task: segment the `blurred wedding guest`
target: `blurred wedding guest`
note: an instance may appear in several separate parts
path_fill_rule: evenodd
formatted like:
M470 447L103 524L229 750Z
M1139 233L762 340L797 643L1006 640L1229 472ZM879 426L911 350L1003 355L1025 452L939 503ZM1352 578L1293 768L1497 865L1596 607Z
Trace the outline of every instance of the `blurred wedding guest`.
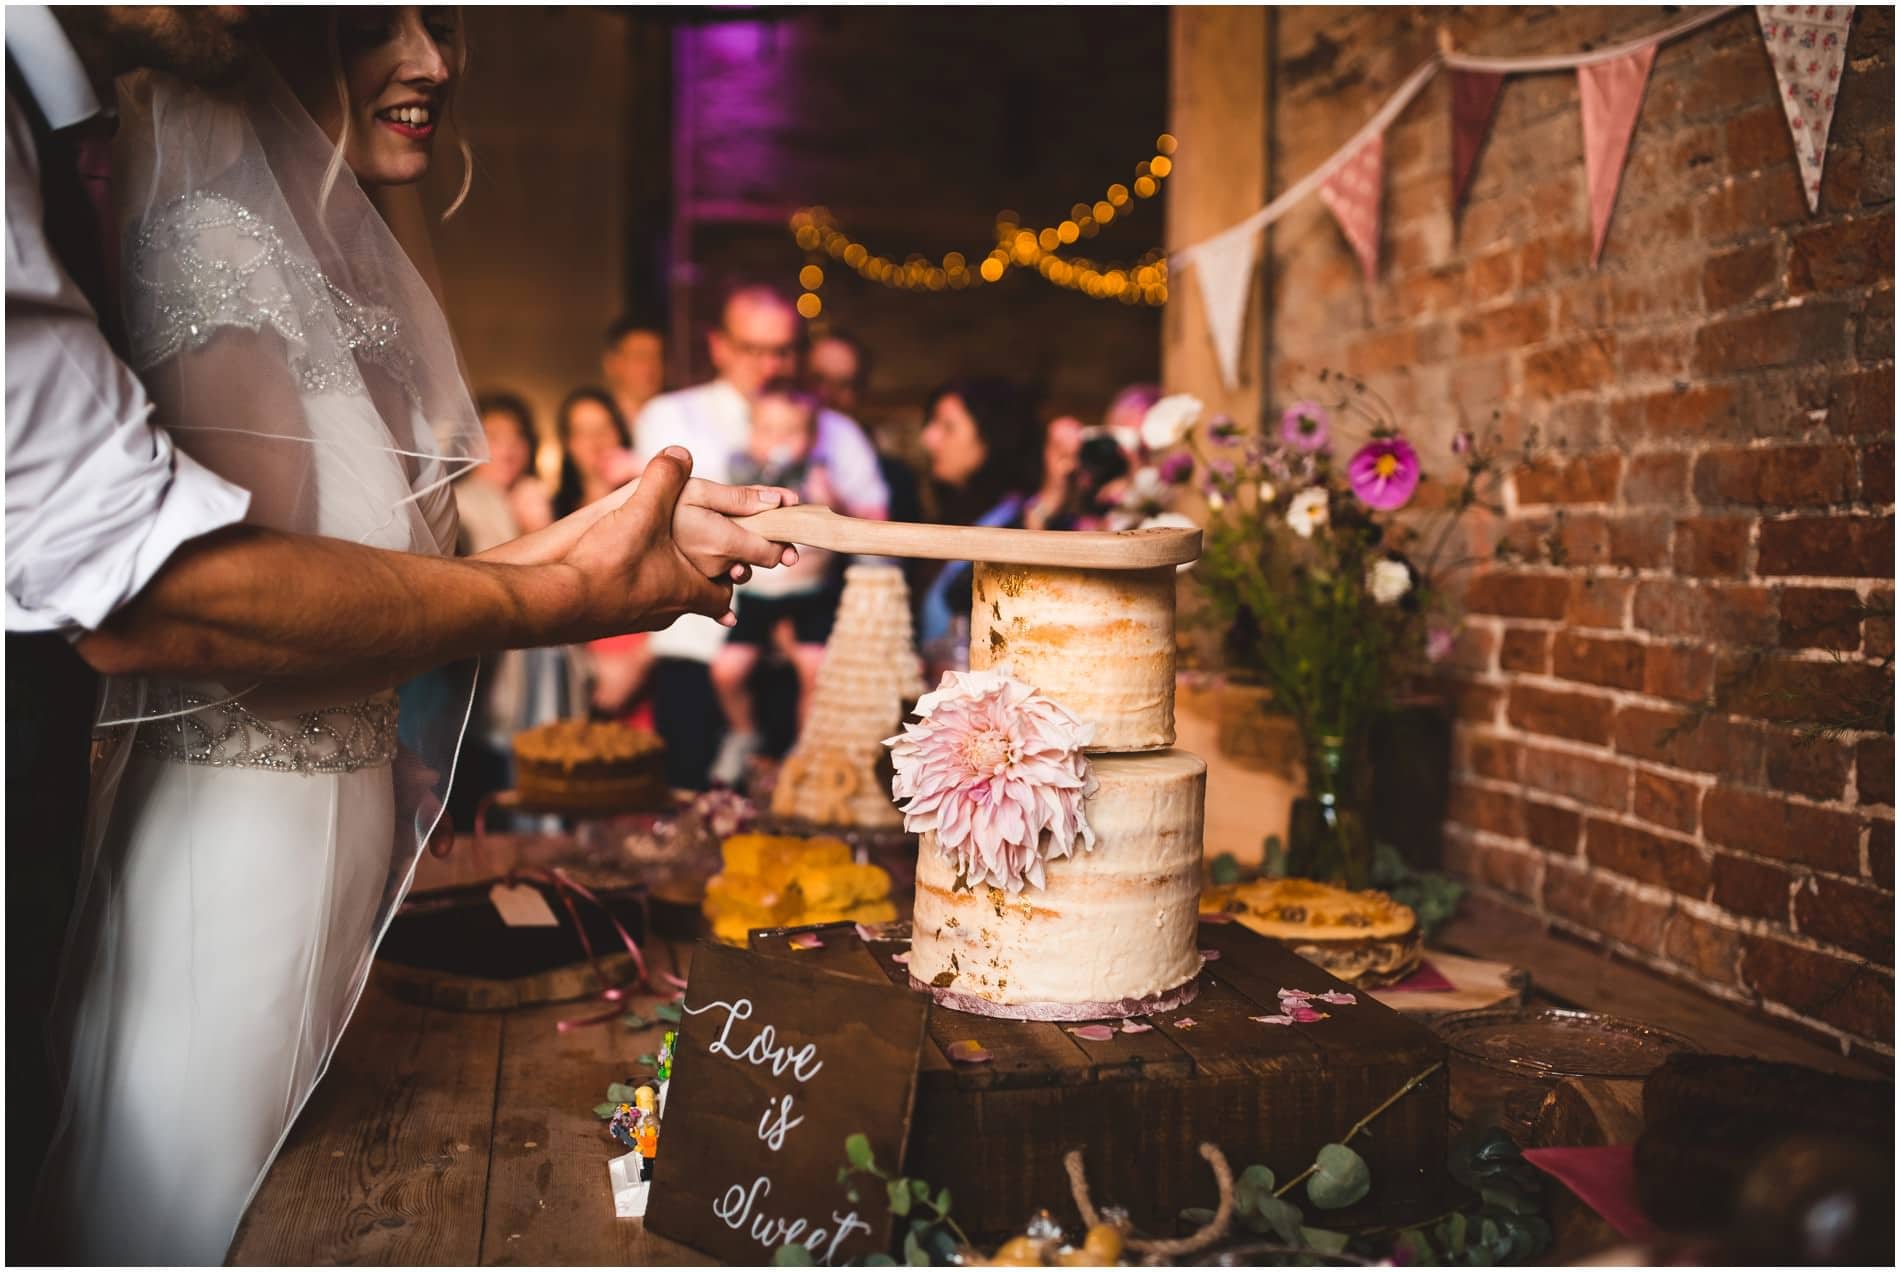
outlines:
M584 387L572 391L557 409L556 431L562 452L561 478L553 503L555 516L564 516L607 495L637 475L640 466L634 456L632 435L614 397L602 388Z
M1017 386L998 379L955 380L937 389L928 399L921 440L928 457L941 518L952 525L1021 527L1031 496L1042 486L1042 438L1031 397ZM945 562L929 581L919 603L918 632L932 684L945 668L966 665L971 586L969 562Z
M1074 529L1073 494L1085 428L1084 422L1072 415L1060 415L1048 421L1044 428L1041 486L1025 511L1023 524L1030 529Z
M769 381L797 373L802 324L790 300L768 286L746 285L729 292L724 301L718 326L709 333L709 353L717 375L708 383L659 395L642 410L635 429L639 452L650 455L669 445L681 445L695 456L695 477L727 480L732 456L746 451L751 435L751 402ZM670 780L676 787L704 788L723 726L708 667L724 643L728 631L715 622L685 619L652 636L655 727L667 743ZM888 510L888 494L873 446L856 422L835 410L818 410L811 462L822 465L837 496L836 510L854 516L884 519Z
M563 656L558 649L535 648L500 651L482 660L472 718L459 754L448 810L456 825L473 826L476 806L485 794L512 786L512 738L516 732L561 717L563 706ZM537 440L531 408L514 392L491 392L477 396L476 407L488 445L489 459L458 478L454 488L459 523L458 554L470 557L547 525L552 521L552 496L531 469Z
M738 620L710 665L710 674L728 728L708 776L713 783L741 789L750 761L764 747L749 681L763 653L778 649L794 667L798 681L797 717L801 727L810 705L839 598L831 552L805 548L795 566L759 573L738 588L734 611ZM788 377L764 385L752 405L752 433L747 449L731 459L731 475L738 484L767 484L799 491L802 503L830 506L835 498L823 464L812 462L819 404L815 395Z
M611 324L606 331L601 363L604 380L624 419L634 421L647 402L662 392L664 380L664 337L657 328L623 316Z
M867 396L873 358L867 346L850 332L835 330L813 341L807 357L807 378L821 405L856 419ZM917 476L908 464L891 453L886 444L877 448L878 467L889 494L887 516L892 521L915 522L923 519Z
M1160 386L1150 383L1138 383L1125 386L1112 399L1104 417L1103 430L1114 439L1126 457L1128 472L1132 473L1147 461L1146 449L1140 439L1141 424L1148 410L1161 396ZM1124 477L1107 483L1099 492L1100 503L1111 508L1119 504L1128 491L1130 478Z
M634 454L631 433L613 395L600 387L575 388L562 403L556 416L556 433L562 449L561 481L553 502L557 516L565 516L606 496L637 476L641 465ZM560 697L563 715L593 713L644 726L651 720L642 700L652 662L648 633L635 632L589 641L569 665Z

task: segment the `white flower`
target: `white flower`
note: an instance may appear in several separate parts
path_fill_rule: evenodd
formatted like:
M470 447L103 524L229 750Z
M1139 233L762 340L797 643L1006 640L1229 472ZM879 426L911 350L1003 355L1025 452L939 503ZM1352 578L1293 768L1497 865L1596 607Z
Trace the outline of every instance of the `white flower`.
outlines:
M1156 467L1151 465L1139 468L1133 474L1127 489L1119 503L1120 508L1131 510L1157 510L1165 504L1169 489Z
M1328 492L1322 487L1315 486L1301 491L1292 498L1287 514L1287 521L1294 531L1303 538L1310 538L1315 531L1328 523Z
M1410 591L1412 584L1410 572L1402 562L1382 558L1373 564L1368 572L1367 587L1376 602L1382 605L1390 605L1395 603Z
M1277 492L1275 485L1270 481L1263 480L1258 483L1258 497L1263 504L1272 502L1276 496Z
M1159 399L1145 413L1141 426L1141 441L1151 451L1161 451L1175 446L1198 419L1203 409L1203 402L1189 394L1174 394Z
M1225 508L1225 498L1217 491L1208 491L1206 498L1207 504L1210 510L1218 512Z

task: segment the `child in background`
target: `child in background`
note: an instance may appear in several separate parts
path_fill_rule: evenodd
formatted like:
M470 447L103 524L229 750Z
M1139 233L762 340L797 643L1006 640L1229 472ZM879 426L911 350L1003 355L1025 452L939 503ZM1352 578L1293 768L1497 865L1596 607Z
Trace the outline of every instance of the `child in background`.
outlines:
M803 724L838 604L829 552L802 548L797 565L760 572L735 590L736 623L710 667L711 679L729 729L709 774L712 782L737 788L762 744L747 683L764 650L780 649L796 668L799 681L799 720ZM780 378L763 385L752 406L750 436L746 451L732 458L729 469L731 483L773 485L797 490L803 503L829 507L835 500L823 464L812 462L817 430L818 399L792 379Z

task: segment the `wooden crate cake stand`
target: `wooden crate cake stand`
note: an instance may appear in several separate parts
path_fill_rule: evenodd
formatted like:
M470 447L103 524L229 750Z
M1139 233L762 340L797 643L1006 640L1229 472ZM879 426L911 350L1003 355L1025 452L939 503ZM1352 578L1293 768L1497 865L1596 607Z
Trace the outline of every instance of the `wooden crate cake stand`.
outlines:
M1235 1171L1262 1162L1285 1182L1411 1079L1438 1064L1435 1072L1380 1115L1351 1145L1367 1161L1374 1185L1366 1199L1346 1211L1319 1212L1297 1196L1311 1221L1332 1228L1411 1223L1439 1214L1448 1132L1448 1080L1444 1046L1430 1030L1357 991L1354 1005L1325 1005L1330 1018L1309 1024L1269 1025L1249 1018L1280 1013L1278 990L1352 991L1323 970L1238 924L1202 923L1201 942L1219 956L1205 963L1191 1007L1145 1018L1152 1030L1096 1042L1077 1037L1061 1023L992 1018L933 1007L921 1062L904 1172L952 1191L957 1219L976 1237L1010 1236L1041 1207L1073 1223L1063 1155L1080 1147L1096 1204L1123 1206L1146 1232L1171 1236L1181 1208L1216 1205L1217 1189L1197 1150L1203 1140L1219 1144ZM833 972L909 987L905 939L864 943L850 923L812 928L757 930L750 948L769 957L808 960ZM946 1049L963 1040L978 1042L993 1058L977 1066L953 1062ZM793 948L790 935L816 932L821 948Z
M975 1233L1015 1232L1038 1207L1066 1208L1065 1152L1082 1147L1096 1199L1125 1206L1146 1230L1168 1233L1181 1207L1214 1204L1216 1186L1196 1150L1207 1139L1222 1146L1235 1170L1259 1161L1287 1180L1409 1081L1432 1071L1355 1143L1374 1175L1373 1193L1330 1223L1402 1223L1435 1214L1447 1132L1445 1049L1430 1032L1362 994L1328 1007L1327 1019L1283 1026L1251 1018L1283 1015L1279 990L1353 993L1313 964L1238 925L1198 922L1204 764L1173 747L1175 568L1199 556L1199 530L1063 533L864 522L801 506L758 515L746 523L764 536L843 552L974 561L971 667L1002 666L1095 727L1089 746L1103 790L1092 797L1097 849L1047 863L1038 905L1007 906L954 880L929 831L920 846L915 939L865 945L851 928L829 929L819 951L793 951L782 932L753 932L752 947L771 956L818 958L844 973L881 977L934 998L905 1169L953 1192L960 1221ZM1163 934L1137 982L1119 967L1063 959L1062 952L1133 921ZM1073 1025L1093 1016L1113 1025L1130 1016L1152 1028L1096 1042L1074 1036ZM976 1042L993 1058L976 1066L955 1063L946 1049L956 1042Z

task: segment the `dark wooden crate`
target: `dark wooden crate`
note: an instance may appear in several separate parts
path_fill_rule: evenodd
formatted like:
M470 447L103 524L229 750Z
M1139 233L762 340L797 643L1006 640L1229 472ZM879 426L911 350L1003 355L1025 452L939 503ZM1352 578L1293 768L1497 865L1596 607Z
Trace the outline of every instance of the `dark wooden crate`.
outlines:
M1081 1147L1096 1204L1121 1205L1146 1231L1170 1233L1182 1207L1215 1205L1216 1185L1197 1148L1205 1139L1219 1144L1235 1171L1262 1162L1286 1181L1413 1077L1439 1063L1437 1071L1392 1106L1352 1143L1372 1170L1373 1190L1359 1205L1324 1216L1328 1227L1404 1223L1439 1213L1448 1127L1448 1082L1444 1045L1427 1029L1361 993L1352 1006L1326 1007L1332 1018L1306 1025L1275 1026L1247 1018L1278 1013L1281 987L1313 992L1351 988L1279 944L1235 924L1202 924L1199 939L1220 956L1202 972L1199 997L1184 1009L1151 1017L1155 1029L1098 1043L1079 1039L1059 1024L994 1019L933 1008L923 1053L905 1170L953 1192L956 1217L973 1235L1017 1232L1033 1211L1044 1206L1073 1219L1063 1156ZM908 969L892 960L902 943L861 943L850 925L753 933L752 948L770 956L816 960L832 970L908 985ZM994 1055L987 1065L954 1065L943 1048L973 1039ZM820 950L794 951L785 940L790 931L818 931L826 942Z

